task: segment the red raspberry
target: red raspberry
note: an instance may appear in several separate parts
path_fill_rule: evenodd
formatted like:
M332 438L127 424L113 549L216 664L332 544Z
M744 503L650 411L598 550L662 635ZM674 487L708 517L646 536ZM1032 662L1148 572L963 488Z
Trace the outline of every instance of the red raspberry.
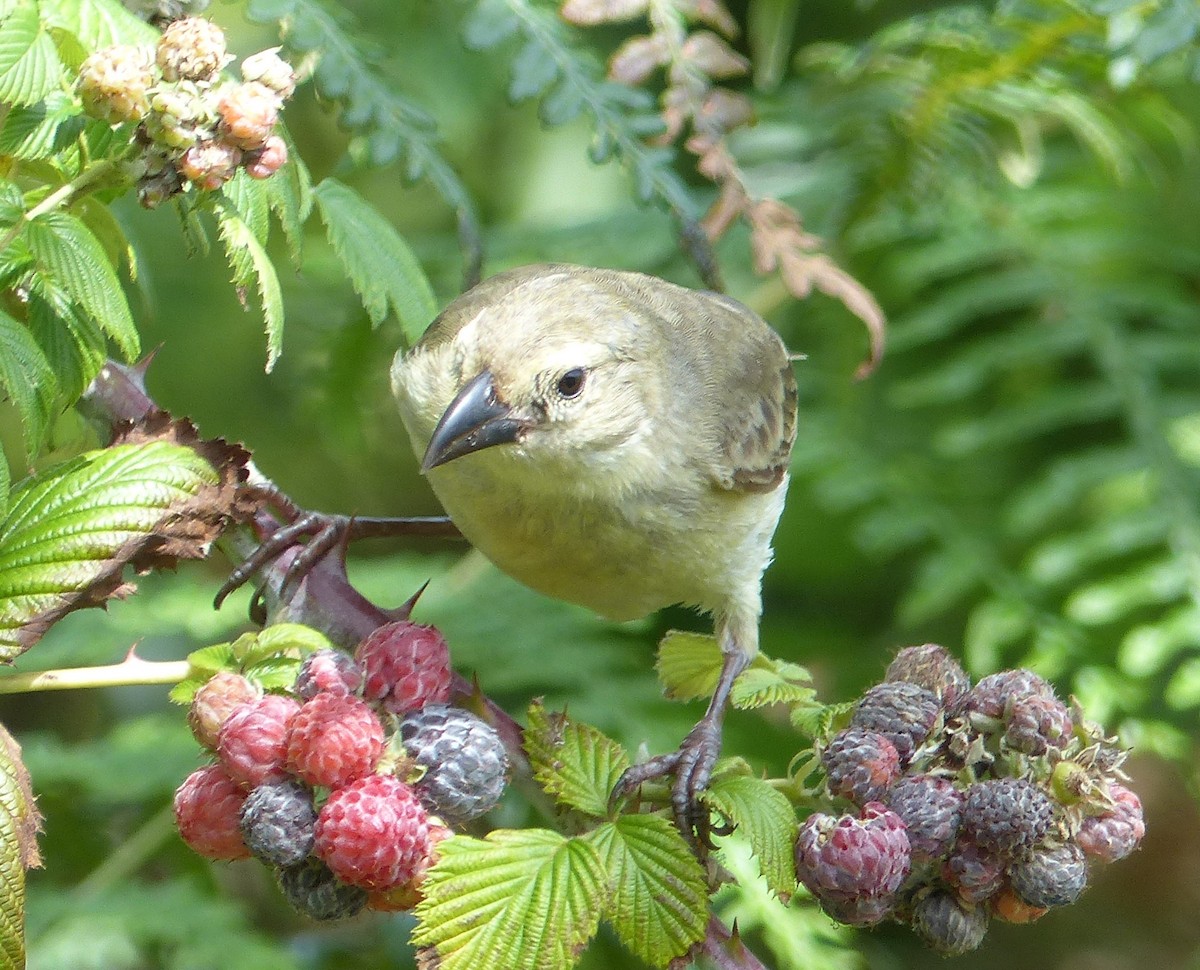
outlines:
M301 707L293 698L277 695L266 695L258 701L240 706L232 713L220 729L218 745L218 754L221 762L232 777L249 789L262 784L279 782L286 779L287 740L292 721Z
M397 621L379 627L360 643L355 655L364 672L364 697L370 701L378 701L389 712L401 715L429 704L444 703L450 698L450 661L448 644L437 629L405 621Z
M199 688L193 697L187 719L193 734L201 745L211 750L217 750L219 729L237 707L258 700L262 695L262 691L243 676L229 671L219 671Z
M1088 856L1104 862L1113 862L1122 859L1136 849L1145 833L1145 823L1140 799L1134 792L1117 783L1110 783L1109 788L1114 804L1113 810L1099 816L1089 817L1084 820L1076 837L1077 843Z
M315 831L315 853L341 881L375 892L385 892L412 881L427 865L431 850L428 817L416 796L407 785L390 775L369 775L333 792L319 813Z
M261 148L246 152L244 158L244 166L247 173L250 177L259 180L268 178L280 169L288 161L288 147L283 138L277 135L269 136Z
M209 765L195 771L187 777L177 790L174 797L174 811L177 828L184 842L200 855L217 860L233 860L250 857L250 852L243 840L238 818L247 795L219 765Z
M901 775L900 760L894 744L881 734L849 727L835 736L821 756L827 776L827 785L830 792L849 799L859 805L881 799L890 787Z
M1032 696L1055 697L1053 689L1045 679L1033 672L1023 668L1002 671L985 676L964 697L964 707L966 711L999 721L1004 718L1007 707L1018 698Z
M320 692L345 695L357 693L362 685L362 672L358 665L348 653L335 649L321 649L307 655L299 668L295 684L295 693L303 700L310 700Z
M348 694L318 693L313 699L306 702L293 720L287 744L287 766L290 771L312 785L338 788L372 771L384 748L384 730L374 711L362 700Z
M428 868L435 864L440 856L436 848L440 842L454 834L450 829L431 818L429 830L430 851L410 881L390 890L373 893L368 897L367 908L383 912L398 912L412 910L423 898L422 886Z

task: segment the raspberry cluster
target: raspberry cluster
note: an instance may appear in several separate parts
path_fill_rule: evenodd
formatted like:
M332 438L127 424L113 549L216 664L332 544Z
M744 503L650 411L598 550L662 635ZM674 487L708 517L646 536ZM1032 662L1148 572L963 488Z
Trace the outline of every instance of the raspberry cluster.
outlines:
M410 908L420 900L420 885L451 825L462 825L491 810L503 793L509 764L495 729L468 711L448 706L451 673L448 646L438 630L402 620L379 627L360 643L353 656L336 650L318 650L303 658L291 693L266 693L241 674L222 670L195 692L188 720L198 741L217 758L188 777L175 794L176 825L185 842L199 854L222 861L253 857L275 869L283 894L298 911L319 920L349 917L365 907L387 911Z
M156 46L117 45L93 53L81 64L76 89L86 113L112 124L133 124L138 156L130 165L142 206L153 208L192 185L199 191L215 191L243 168L252 179L267 179L282 167L288 158L287 142L275 131L281 108L296 88L294 70L272 48L243 59L240 83L225 79L221 72L233 58L227 53L225 36L219 26L202 17L187 17L167 23Z
M834 919L852 925L872 925L888 919L910 924L931 947L950 956L979 947L993 918L1017 923L1036 920L1050 908L1074 903L1086 888L1090 866L1119 860L1137 848L1145 832L1141 803L1121 769L1125 754L1074 704L1064 704L1045 680L1029 670L1009 670L983 677L974 687L956 660L940 645L928 644L901 649L880 684L872 686L856 703L848 725L821 746L826 792L831 801L852 803L854 810L840 816L815 812L803 824L795 847L796 875Z

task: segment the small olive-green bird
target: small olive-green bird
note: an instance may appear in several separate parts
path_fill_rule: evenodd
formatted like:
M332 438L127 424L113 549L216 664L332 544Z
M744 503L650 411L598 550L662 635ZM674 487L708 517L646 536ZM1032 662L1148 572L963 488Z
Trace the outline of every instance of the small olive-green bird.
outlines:
M687 289L647 275L569 265L533 265L493 276L451 303L410 351L397 355L392 370L393 391L423 470L450 518L466 538L503 571L537 591L587 607L612 620L631 620L671 604L687 604L712 614L724 659L722 676L706 713L677 751L632 768L617 786L616 799L650 778L673 774L672 807L684 832L707 834L707 814L696 804L719 752L722 720L732 682L757 652L762 575L771 559L771 539L782 511L796 426L797 390L791 359L779 336L755 313L727 296Z

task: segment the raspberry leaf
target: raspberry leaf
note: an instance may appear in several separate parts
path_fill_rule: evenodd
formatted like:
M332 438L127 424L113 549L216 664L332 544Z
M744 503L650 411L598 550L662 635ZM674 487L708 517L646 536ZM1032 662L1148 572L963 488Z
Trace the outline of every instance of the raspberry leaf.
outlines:
M592 726L568 719L565 714L547 711L540 702L534 702L528 713L529 726L525 733L525 747L530 759L535 779L559 803L596 817L607 817L609 792L629 765L628 756L621 746Z
M787 798L763 780L746 775L728 775L715 779L702 797L705 803L729 819L748 841L758 861L763 876L771 889L785 898L795 889L795 873L792 856L794 843L799 827L795 812Z
M284 316L282 292L274 266L254 230L233 205L226 201L217 203L215 208L220 234L228 262L233 272L233 281L240 299L245 304L245 295L251 284L256 286L263 312L267 341L267 353L266 372L271 371L282 350L282 335Z
M315 188L314 195L330 243L341 262L372 323L377 326L394 310L410 346L417 341L435 315L437 307L431 286L409 246L390 223L354 191L333 179L327 178Z
M36 839L41 820L35 806L28 773L21 758L20 748L7 730L0 726L0 878L0 966L0 970L19 970L25 966L24 925L25 893L25 869L41 865Z
M26 105L35 103L61 84L64 68L51 35L41 24L39 4L32 2L7 3L0 39L0 100L9 104Z
M668 697L684 702L695 699L710 696L714 690L721 671L722 659L720 648L715 637L683 631L668 631L660 642L656 667L661 682Z
M288 142L289 162L270 178L262 181L265 188L268 204L278 220L286 241L289 255L293 263L300 266L305 224L311 214L314 202L310 173L293 144L289 133L281 124L276 132Z
M707 918L707 889L705 873L674 825L661 815L624 815L591 831L585 838L595 847L607 871L613 892L605 915L624 944L641 959L655 967L662 967L683 954L704 937Z
M26 430L26 455L31 459L37 451L53 405L56 380L49 363L27 327L0 310L0 390L15 406ZM0 496L0 514L2 514L4 498ZM7 470L0 473L7 476ZM8 485L3 480L0 485Z
M424 949L418 960L419 967L443 970L477 970L488 967L520 967L529 970L566 970L574 965L582 948L595 932L605 905L607 874L595 847L581 838L568 838L547 829L495 830L484 839L458 835L439 843L439 861L430 869L422 886L424 898L415 910L418 923L411 940Z
M320 632L310 627L294 623L277 623L255 633L245 634L233 642L216 644L191 652L187 658L190 669L190 675L171 689L169 696L172 701L182 704L190 703L197 690L219 671L229 671L243 675L266 691L283 690L293 684L303 656L318 650L332 648L332 643Z
M817 692L810 686L811 676L804 667L784 661L768 658L760 654L751 667L742 673L735 682L731 694L731 703L738 709L751 709L774 704L812 704Z

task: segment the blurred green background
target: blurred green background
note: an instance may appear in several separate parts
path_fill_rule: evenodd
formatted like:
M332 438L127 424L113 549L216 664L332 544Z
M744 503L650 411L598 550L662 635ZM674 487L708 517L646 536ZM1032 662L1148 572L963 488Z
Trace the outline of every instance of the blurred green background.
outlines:
M937 3L756 0L731 5L759 83L737 82L754 101L758 122L732 141L754 190L787 200L889 313L889 350L880 371L861 383L851 377L867 346L862 326L837 302L820 294L799 302L751 269L745 232L735 228L717 247L730 292L763 312L798 352L802 414L791 491L767 581L763 649L809 666L825 700L848 700L879 677L896 647L938 640L963 657L973 674L1030 664L1136 749L1128 769L1146 806L1149 833L1139 854L1097 875L1082 902L1030 926L994 925L980 951L953 962L964 970L1121 970L1200 967L1200 843L1195 764L1200 671L1200 115L1196 4L1099 2ZM0 716L22 743L46 821L46 869L30 875L30 968L362 968L411 966L406 917L370 915L332 928L303 923L287 911L260 866L208 864L185 850L169 826L170 793L199 758L182 717L158 687L3 698ZM195 420L204 434L245 442L262 470L307 508L374 515L435 513L387 391L387 367L402 338L394 320L373 330L320 233L306 240L302 272L291 273L281 240L273 240L288 310L283 357L267 376L260 317L239 305L220 255L190 253L169 210L143 211L127 198L116 209L140 257L134 300L145 347L158 347L147 385L162 407ZM459 39L466 3L368 0L337 5L386 80L438 120L442 150L474 197L485 227L486 272L544 259L633 268L699 286L662 209L637 205L621 167L588 162L589 118L547 130L532 103L511 106L504 97L514 45L468 53ZM672 748L700 711L661 700L652 669L653 645L666 628L704 624L682 610L618 628L520 589L455 548L378 543L356 547L350 575L380 604L396 605L432 576L417 616L444 628L459 666L516 715L537 695L637 747ZM214 614L209 604L227 566L217 558L141 581L141 594L99 613L72 614L17 665L23 670L117 661L132 643L145 658L174 658L247 629L245 593ZM404 185L398 166L361 166L361 138L340 128L338 106L303 85L284 119L315 180L333 173L366 195L413 245L443 304L456 294L461 271L453 213L426 182ZM811 913L783 930L815 948L805 967L921 968L944 965L901 927L852 934ZM802 741L782 726L745 712L731 716L725 746L778 775ZM239 56L279 43L275 23L249 24L242 3L211 7ZM602 58L638 24L575 33L582 55ZM585 968L637 965L604 935L586 954ZM800 967L786 950L743 918L767 964ZM713 192L680 156L676 167L703 203ZM502 805L499 823L522 824L522 808Z

